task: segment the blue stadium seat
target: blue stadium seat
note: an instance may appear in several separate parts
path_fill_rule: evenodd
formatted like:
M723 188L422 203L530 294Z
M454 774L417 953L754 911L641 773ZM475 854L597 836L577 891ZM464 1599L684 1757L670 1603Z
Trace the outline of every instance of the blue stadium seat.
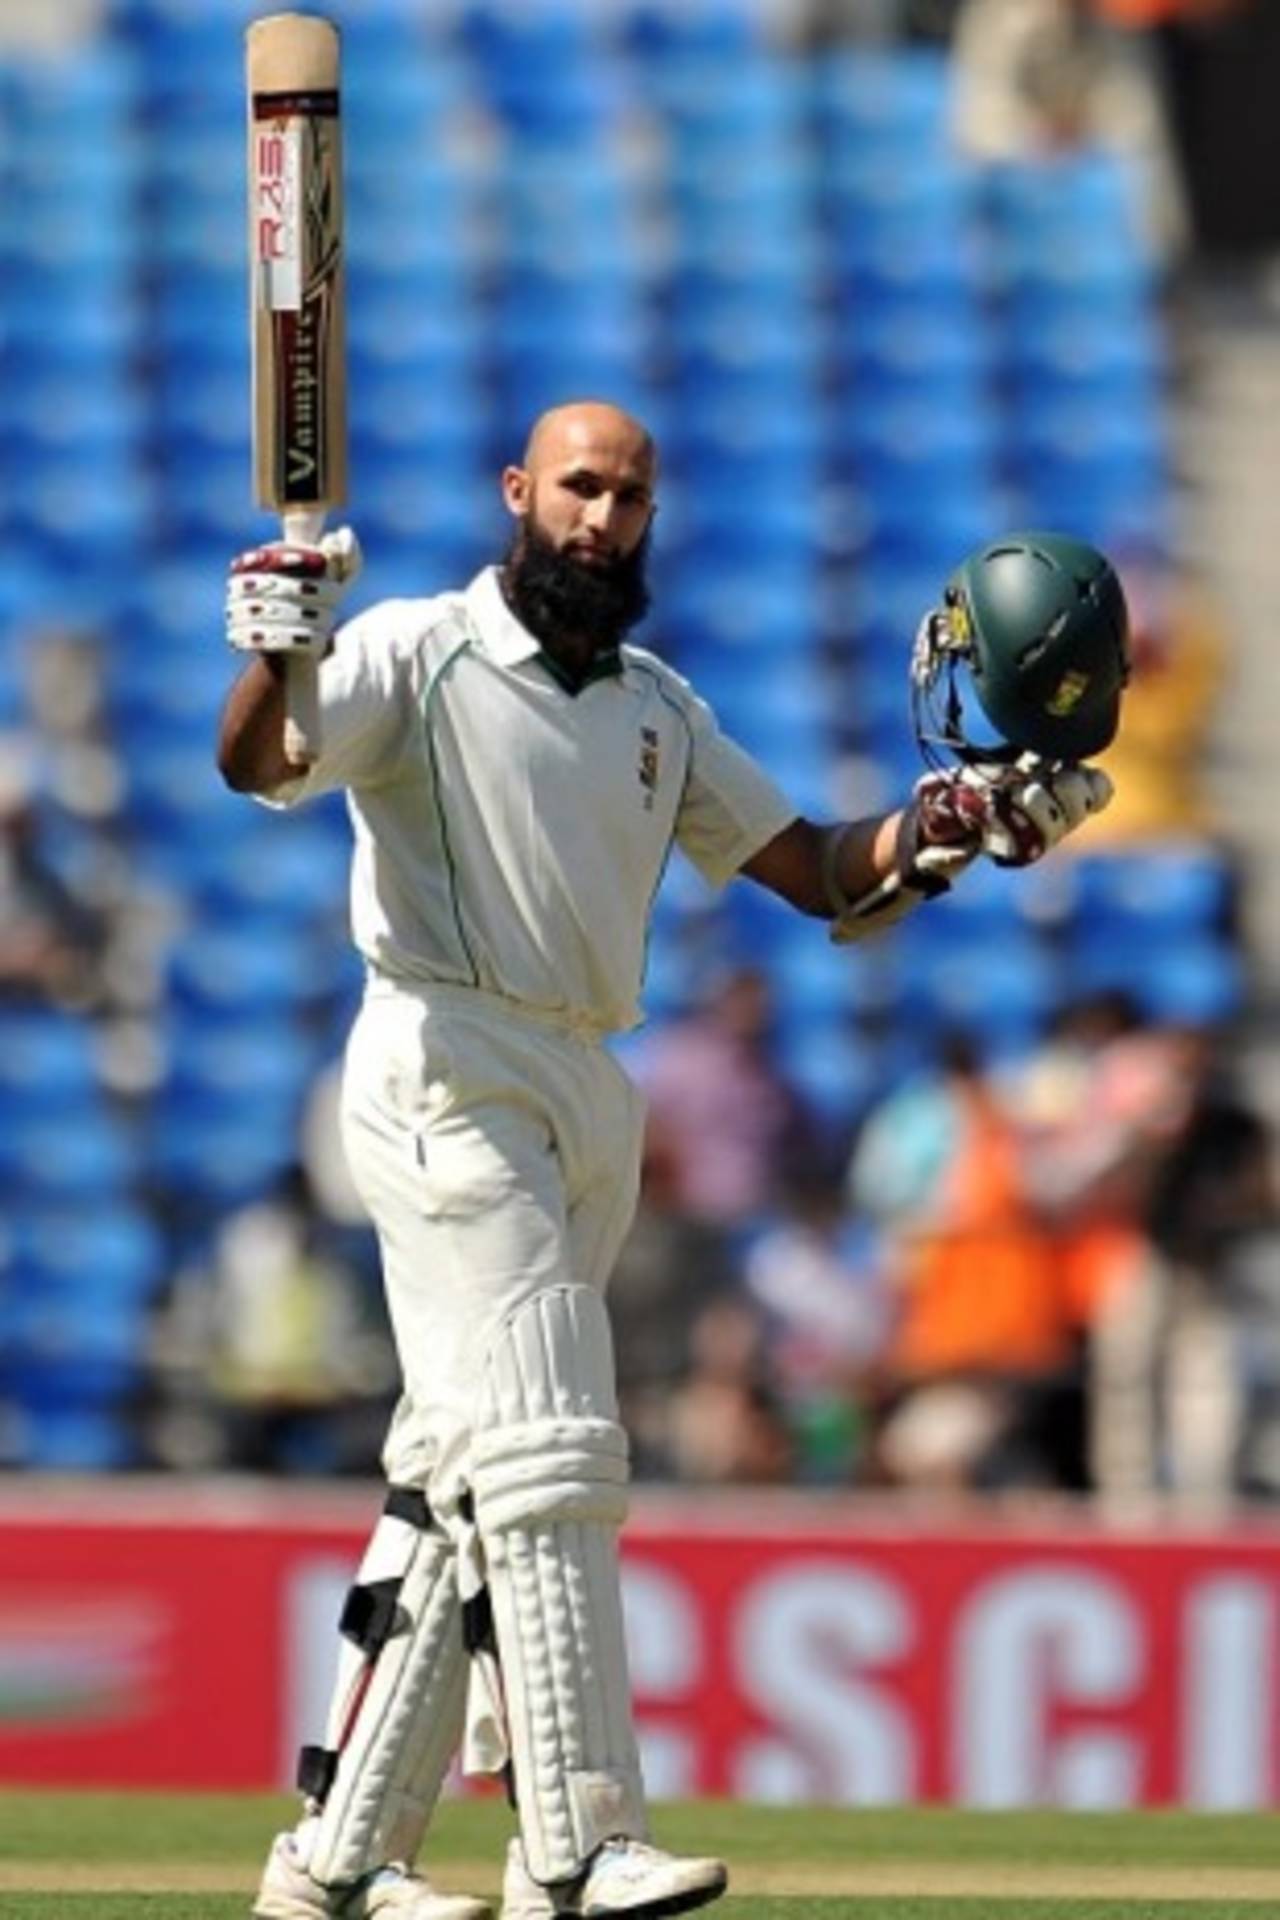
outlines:
M909 511L913 493L918 507L922 499L957 498L968 490L990 486L994 474L998 417L979 395L967 406L956 406L941 414L926 399L886 396L849 401L840 408L839 447L846 470L875 497Z
M1117 158L1031 163L995 174L1001 184L988 227L990 265L997 287L1010 292L1036 286L1050 290L1088 289L1096 301L1149 299L1153 285L1153 258L1139 227L1132 176Z
M269 939L272 922L297 924L345 918L350 857L350 835L344 818L334 827L319 809L310 808L284 820L253 814L237 834L227 836L215 857L202 862L197 892L202 909L210 915L242 923L252 919Z
M256 1019L251 1009L241 1019L227 1018L204 1026L193 1014L172 1023L169 1034L170 1073L157 1092L149 1110L149 1123L157 1134L177 1137L202 1134L230 1126L253 1126L287 1145L295 1139L306 1094L320 1063L316 1048L280 1015L274 1022Z
M262 1017L285 1017L302 1011L334 990L345 957L327 942L313 938L304 929L294 929L289 937L279 925L267 941L256 928L216 922L195 927L178 941L169 956L168 983L174 1012L235 1023L253 1011Z
M897 931L895 949L903 990L905 1020L938 1038L955 1031L973 1040L987 1060L998 1061L1020 1057L1041 1040L1062 997L1064 978L1058 956L1031 932L1006 930L999 942L991 941L985 928L974 929L966 941L957 927L943 946L932 915L906 921Z
M251 1111L220 1110L213 1112L192 1108L185 1111L181 1127L158 1124L147 1144L148 1173L165 1200L166 1212L184 1215L186 1224L196 1221L213 1222L235 1207L244 1206L270 1192L296 1158L297 1146L293 1133L274 1124L265 1127Z
M932 576L935 600L947 576L967 553L990 538L993 531L1008 523L1009 510L998 489L987 483L981 467L966 489L948 485L945 477L934 476L927 486L911 487L909 472L899 485L887 486L883 472L863 492L860 503L858 550L863 564L878 568L898 566L908 570L912 577ZM943 490L934 491L935 479Z
M1195 841L1079 854L1071 865L1073 913L1081 924L1097 928L1103 937L1121 943L1146 932L1167 939L1226 930L1232 919L1236 881L1230 864L1215 847Z
M201 839L236 831L244 819L246 802L226 789L213 764L212 742L206 739L202 752L199 739L184 730L170 738L162 737L145 752L136 752L131 759L126 807L129 821L136 834L164 839L175 838L189 842L194 857Z
M31 545L32 554L62 575L64 592L74 582L88 580L103 588L105 608L107 590L118 591L124 557L140 551L154 522L155 493L151 476L138 460L102 462L88 468L69 451L64 461L47 464L39 474L31 477L12 502L12 524Z
M11 384L20 384L32 371L71 369L87 384L102 370L117 371L142 338L142 315L136 288L127 284L98 288L92 301L83 300L83 276L77 269L51 273L26 271L7 280L5 294L6 377Z
M71 452L77 461L110 464L127 460L134 449L141 445L146 425L145 396L122 364L103 368L92 384L66 370L29 372L26 379L0 390L0 414L5 424L6 450L36 482L50 469L56 479L59 461Z
M746 667L755 648L788 656L808 641L813 642L819 630L819 584L817 567L809 556L799 555L786 569L774 563L763 569L743 566L710 567L682 579L670 605L664 611L664 621L675 633L687 629L691 644L740 649Z
M622 25L625 46L642 63L660 67L680 57L711 58L729 62L753 54L762 42L761 17L752 0L638 0L625 8Z
M51 1473L120 1471L138 1464L139 1446L125 1419L110 1408L40 1408L24 1406L17 1417L14 1454L22 1466Z
M90 146L114 133L133 113L142 95L140 75L127 47L95 39L86 45L75 44L62 55L11 57L7 63L12 134L18 143L43 131L63 146L70 126Z
M0 1140L0 1186L12 1199L20 1194L26 1202L92 1207L101 1206L123 1194L136 1173L136 1161L131 1142L104 1108L82 1107L75 1110L73 1124L64 1116L40 1112L10 1119Z
M883 1089L876 1048L856 1032L847 1018L816 1018L781 1027L777 1049L780 1066L827 1128L842 1136L849 1136Z
M894 394L905 398L926 396L935 404L954 399L965 405L985 389L992 371L992 345L985 317L975 303L960 302L940 313L908 299L899 305L883 301L868 313L854 301L837 314L836 357L856 392Z
M798 388L790 394L790 407L779 408L775 393L712 393L690 399L673 426L663 450L674 470L684 475L692 487L704 482L723 485L750 473L755 465L766 465L793 476L818 478L824 442L824 422L815 395Z
M909 51L857 48L819 56L813 66L813 90L819 125L831 154L882 154L915 157L926 151L941 152L946 146L950 126L948 61L939 53L923 49Z
M752 143L758 159L750 169L742 165L742 136L735 130L720 135L704 131L696 141L674 135L662 174L662 190L673 218L698 230L714 231L717 226L755 225L777 233L789 222L801 223L814 215L814 175L810 148L793 138L767 140L763 153Z
M1131 264L1141 263L1144 253L1144 189L1140 172L1133 160L1111 149L1069 150L1029 160L998 163L983 170L984 195L994 227L1016 248L1025 244L1039 256L1055 240L1086 240L1110 257L1127 256Z
M23 1103L31 1112L96 1105L97 1079L95 1032L87 1020L62 1013L32 1009L0 1012L0 1097L7 1112Z
M720 53L690 53L676 55L650 65L645 71L645 97L671 125L678 142L709 135L716 142L730 138L768 145L792 142L802 133L806 99L798 71L763 52L727 62Z
M597 26L587 9L568 0L539 0L539 5L526 5L523 0L463 0L458 27L461 41L470 55L486 70L518 69L534 73L545 82L550 82L563 64L573 65L590 56L598 42Z
M1242 1008L1245 984L1241 958L1235 943L1218 933L1185 933L1173 939L1158 928L1119 939L1082 922L1073 927L1067 950L1072 988L1080 994L1118 990L1129 993L1149 1019L1162 1024L1213 1027L1230 1022Z
M53 1288L47 1285L18 1295L7 1314L9 1346L5 1364L14 1396L24 1408L72 1411L116 1402L141 1385L145 1374L147 1309L144 1302L84 1292L76 1284Z
M24 1283L39 1295L59 1294L137 1304L152 1298L166 1275L166 1246L157 1224L140 1205L119 1201L86 1214L65 1208L40 1212L20 1208L15 1215L16 1264Z
M233 267L230 263L186 263L180 273L171 269L155 277L149 321L158 347L173 363L184 363L198 379L204 353L215 357L219 365L245 350L247 283L242 260Z

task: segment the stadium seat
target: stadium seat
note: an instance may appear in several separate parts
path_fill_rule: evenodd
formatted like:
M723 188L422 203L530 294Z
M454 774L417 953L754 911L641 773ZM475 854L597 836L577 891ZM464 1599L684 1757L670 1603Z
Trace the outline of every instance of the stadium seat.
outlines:
M11 1205L18 1195L31 1202L86 1207L102 1206L123 1194L136 1174L136 1158L131 1141L103 1106L77 1106L72 1119L40 1110L20 1116L11 1115L0 1140L0 1187Z
M947 143L949 124L949 65L943 55L923 48L906 52L869 47L818 55L813 67L813 94L819 128L829 153L837 157L843 154L917 157L923 152L941 152Z
M728 62L754 53L761 43L761 19L751 0L637 0L633 0L624 11L622 31L626 48L642 63L660 67L680 57L713 58Z
M22 1406L16 1415L13 1451L19 1465L51 1473L117 1472L137 1464L140 1450L126 1420L110 1408L47 1408Z
M26 1008L0 1011L0 1088L10 1100L26 1098L33 1103L81 1104L94 1096L97 1080L94 1030L86 1019L49 1010Z
M1021 1058L1043 1037L1062 996L1063 977L1057 955L1031 932L1008 930L994 943L985 928L971 929L967 940L957 926L943 945L932 915L906 920L898 931L896 954L901 974L904 1018L940 1040L951 1032L969 1037L989 1062Z
M243 928L221 921L195 927L175 944L169 959L169 986L175 1011L235 1024L252 1011L263 1017L286 1018L325 998L336 987L338 968L346 958L299 928L289 938L278 925L270 941L265 941L254 927Z
M1145 934L1175 940L1181 936L1227 931L1232 921L1236 881L1230 863L1215 847L1197 842L1172 842L1131 849L1079 853L1070 868L1073 911L1079 922L1097 928L1102 936L1119 942Z
M778 1063L826 1128L840 1140L847 1140L882 1089L876 1046L857 1033L847 1019L816 1018L796 1024L785 1023L780 1030L777 1049Z
M162 1234L154 1220L138 1205L124 1199L86 1214L63 1208L41 1212L19 1208L14 1215L15 1262L21 1283L42 1297L55 1294L138 1304L153 1297L166 1274L166 1251Z

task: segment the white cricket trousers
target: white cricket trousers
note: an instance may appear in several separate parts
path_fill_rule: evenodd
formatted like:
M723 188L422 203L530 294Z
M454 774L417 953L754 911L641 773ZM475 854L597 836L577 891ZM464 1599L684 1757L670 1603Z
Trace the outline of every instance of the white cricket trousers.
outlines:
M576 1283L603 1292L636 1208L644 1111L642 1097L594 1033L466 987L413 986L376 980L370 984L347 1048L342 1105L343 1139L353 1179L378 1233L391 1323L403 1374L403 1392L388 1437L383 1466L392 1484L429 1487L432 1500L454 1498L467 1481L471 1432L487 1358L503 1321L545 1289ZM616 1407L600 1406L599 1415L616 1418Z

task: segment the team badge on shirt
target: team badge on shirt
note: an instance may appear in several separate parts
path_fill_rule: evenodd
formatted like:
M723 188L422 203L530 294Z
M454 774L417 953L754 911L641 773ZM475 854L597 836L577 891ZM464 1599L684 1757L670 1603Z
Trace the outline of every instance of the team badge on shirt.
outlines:
M645 790L645 810L652 810L659 777L659 737L657 732L649 727L642 727L640 753L637 771L640 783Z

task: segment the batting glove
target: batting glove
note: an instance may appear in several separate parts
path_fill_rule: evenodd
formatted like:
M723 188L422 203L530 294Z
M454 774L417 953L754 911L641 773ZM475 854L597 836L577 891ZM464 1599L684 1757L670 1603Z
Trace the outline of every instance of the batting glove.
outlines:
M239 554L231 563L225 603L227 640L234 649L254 653L281 652L310 655L318 661L329 651L341 596L359 573L362 556L354 530L345 527L326 534L316 545L274 542Z
M927 773L915 785L910 815L911 833L908 880L913 874L936 882L930 891L941 891L984 850L984 838L991 824L990 796L965 780L963 770L958 768Z
M963 769L962 780L984 796L988 814L982 835L982 850L998 865L1020 868L1034 863L1109 803L1113 795L1112 782L1100 769L1084 766L1053 768L1035 755L1026 755L1012 767L974 765Z

